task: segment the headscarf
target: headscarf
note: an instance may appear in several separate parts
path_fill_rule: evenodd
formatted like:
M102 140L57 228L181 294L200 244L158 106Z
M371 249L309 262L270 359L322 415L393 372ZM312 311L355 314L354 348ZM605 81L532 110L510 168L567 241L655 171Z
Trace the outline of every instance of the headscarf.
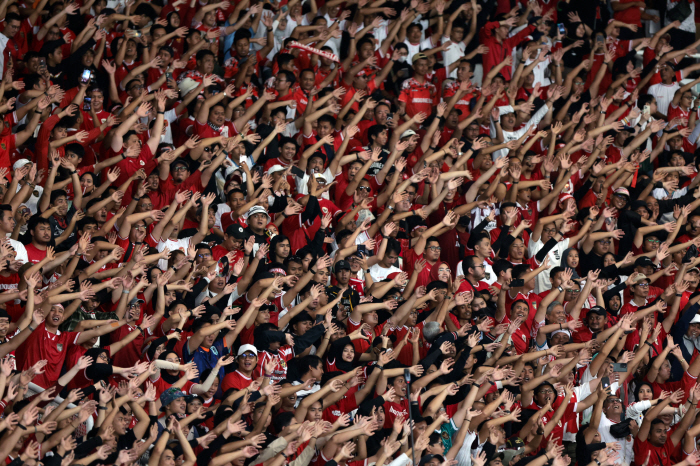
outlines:
M440 281L438 277L438 273L440 266L444 264L445 265L449 268L449 264L446 262L442 261L438 261L431 269L430 276L430 281Z
M576 250L573 248L568 248L563 252L561 262L561 267L567 268L571 268L573 271L572 279L576 279L581 278L578 274L576 269L569 266L567 260L569 255L572 250ZM579 259L579 266L580 264L580 257Z

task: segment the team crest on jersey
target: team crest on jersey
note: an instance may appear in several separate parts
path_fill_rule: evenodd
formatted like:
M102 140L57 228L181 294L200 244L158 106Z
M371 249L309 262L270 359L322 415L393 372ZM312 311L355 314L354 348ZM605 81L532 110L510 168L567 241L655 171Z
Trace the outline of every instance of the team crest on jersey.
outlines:
M527 335L523 334L521 336L524 342L527 342L526 336Z
M537 302L535 301L534 300L531 304L534 309L537 310Z
M214 355L218 356L218 352L216 348L213 346L211 347L210 348L210 349Z
M140 160L140 164L141 166L145 166L145 162L142 160Z
M325 216L328 212L328 208L326 207L322 207L321 209L324 215Z
M6 150L6 144L4 143L0 143L0 148L1 146L2 150Z
M59 343L55 346L57 346L57 350L60 352L64 351L63 350L63 344Z
M443 431L441 434L443 440L448 441L450 440L450 437L448 433L449 432Z

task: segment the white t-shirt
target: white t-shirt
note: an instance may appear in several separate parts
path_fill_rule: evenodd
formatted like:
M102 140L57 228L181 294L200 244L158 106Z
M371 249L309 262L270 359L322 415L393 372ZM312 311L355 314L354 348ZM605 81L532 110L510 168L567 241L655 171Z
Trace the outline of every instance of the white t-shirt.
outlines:
M667 114L669 106L672 101L676 91L680 89L680 83L675 82L669 85L661 83L655 84L649 87L648 94L654 96L657 102L658 111L663 114Z
M28 262L28 255L25 247L23 244L16 240L9 238L10 244L16 252L15 260L21 261L23 265Z
M387 278L388 275L395 272L401 273L402 270L394 266L387 268L381 267L378 263L369 268L370 272L370 276L371 276L374 282L379 282Z
M308 194L308 190L309 174L305 172L303 177L295 177L297 189L298 194L302 194L304 195ZM325 168L327 169L321 174L326 181L326 185L327 184L333 183L334 177L329 168ZM327 191L321 195L322 199L331 200Z
M167 247L171 252L175 250L180 250L186 254L191 242L191 237L184 238L175 240L168 239L164 241L159 242L156 248L158 252L161 252ZM168 267L168 263L167 259L159 259L158 266L161 270L165 271Z
M40 199L43 193L43 187L37 185L32 192L28 200L24 203L30 210L33 216L38 213L37 207ZM22 187L18 183L17 187L16 192L20 191Z
M423 40L417 44L413 44L407 39L402 43L407 46L408 50L407 63L412 65L412 58L415 54L420 52L421 50L434 48L437 44L433 44L432 40L429 36L429 38Z
M566 238L558 243L548 253L550 267L546 270L536 276L535 287L534 291L538 294L547 290L551 289L551 284L549 274L552 268L560 266L563 253L565 249L569 248L570 239ZM540 237L539 241L530 241L528 245L528 256L533 257L545 246Z
M465 53L466 46L463 41L457 42L459 43L452 42L446 51L442 52L444 65L448 70L450 65L460 60L464 57ZM457 69L455 68L448 76L453 79L457 79ZM449 37L443 36L442 41L444 43L449 40Z

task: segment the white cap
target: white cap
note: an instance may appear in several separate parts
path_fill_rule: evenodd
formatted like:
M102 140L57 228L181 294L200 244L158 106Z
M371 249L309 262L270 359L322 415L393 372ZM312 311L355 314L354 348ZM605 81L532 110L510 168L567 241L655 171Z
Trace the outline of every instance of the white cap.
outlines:
M402 133L400 140L401 139L412 136L417 134L414 130L410 129L409 129Z
M268 223L270 223L271 219L268 213L264 207L257 205L251 208L248 212L243 215L244 219L247 220L250 216L258 213L262 213L266 215L268 219Z
M178 85L182 97L183 97L199 86L198 82L191 78L184 78Z
M16 161L13 166L13 169L16 170L29 164L31 164L33 163L29 160L25 158L23 158Z
M258 352L256 347L250 344L245 344L240 347L238 351L237 356L241 356L243 354L248 351L252 352L257 356Z
M693 324L700 323L700 315L695 315L691 321L690 323Z
M277 165L274 165L268 169L267 174L270 175L277 172L286 170L286 167L283 166L279 164L275 164Z

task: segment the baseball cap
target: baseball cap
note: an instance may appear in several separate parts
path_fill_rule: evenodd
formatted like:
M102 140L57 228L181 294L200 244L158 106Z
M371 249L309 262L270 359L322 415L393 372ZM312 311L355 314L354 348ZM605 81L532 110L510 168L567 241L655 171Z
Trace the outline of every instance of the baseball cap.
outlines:
M133 298L129 303L130 306L134 306L133 305L145 303L145 301L141 299L137 298Z
M414 63L418 60L423 59L427 59L427 57L424 53L420 52L417 53L412 56L412 63Z
M595 306L590 309L589 308L588 314L592 314L590 313L596 314L602 316L607 316L607 312L604 307L599 306Z
M573 199L573 195L567 193L563 193L559 195L559 199L558 202L561 203L568 201L568 199Z
M181 96L183 97L188 94L193 90L197 88L199 84L198 82L191 78L185 78L180 82L178 86L180 90Z
M250 344L244 344L243 346L242 344L238 351L237 356L240 356L247 352L251 352L255 354L257 356L258 352L256 347L254 345Z
M342 270L351 270L350 264L346 261L345 260L341 260L336 263L336 264L334 268L334 272L337 273Z
M270 175L274 173L286 170L286 168L281 165L277 164L268 169L267 174Z
M187 161L183 159L179 158L178 158L171 163L170 168L171 170L178 165L182 165L186 167L189 171L190 167Z
M174 387L170 387L160 395L161 407L160 411L164 412L169 404L178 399L187 396L179 389Z
M21 158L23 159L18 159L15 163L14 162L13 169L16 170L27 165L32 163L31 161L25 158Z
M401 136L400 139L404 139L404 138L412 136L417 134L414 130L410 129L404 131Z
M236 223L230 225L226 228L225 232L228 236L232 236L234 239L241 240L245 240L246 236L245 231L241 225Z
M635 266L648 267L652 267L656 268L657 266L656 265L650 258L646 257L641 257L635 260Z
M695 315L690 322L692 324L700 323L700 315Z
M614 194L623 195L628 197L629 199L630 195L629 192L626 188L620 187L622 188L617 188L614 192Z

